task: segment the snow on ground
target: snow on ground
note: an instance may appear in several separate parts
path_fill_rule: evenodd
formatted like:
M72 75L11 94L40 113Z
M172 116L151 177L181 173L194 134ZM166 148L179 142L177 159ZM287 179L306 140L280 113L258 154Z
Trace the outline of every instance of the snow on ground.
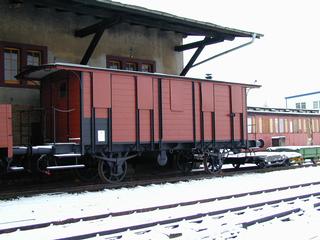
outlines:
M320 167L309 167L303 168L265 173L248 173L231 176L202 180L197 180L172 184L154 185L143 187L127 188L112 190L107 189L99 192L89 192L73 194L47 194L31 197L24 197L12 200L4 200L0 201L0 228L6 228L12 226L24 224L33 224L41 222L46 222L54 220L62 220L67 218L85 216L145 207L200 199L270 188L311 182L316 181L320 181ZM282 222L276 220L261 225L253 226L239 233L239 239L277 239L281 238L302 239L320 239L320 231L317 225L320 221L320 213L313 208L303 218L298 216L296 221ZM260 236L263 231L263 237Z

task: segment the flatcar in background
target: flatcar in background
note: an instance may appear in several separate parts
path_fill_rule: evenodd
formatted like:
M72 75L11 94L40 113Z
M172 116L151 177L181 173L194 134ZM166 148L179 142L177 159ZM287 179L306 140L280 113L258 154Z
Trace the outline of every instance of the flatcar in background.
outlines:
M19 77L23 80L39 80L41 84L41 99L42 127L38 130L42 138L39 145L19 146L12 146L12 132L10 105L2 106L1 111L0 160L1 165L4 172L22 168L29 171L45 172L69 168L82 169L82 175L98 174L103 181L108 182L122 181L127 171L127 161L145 153L152 154L160 165L165 165L168 161L169 156L175 158L182 171L190 171L195 161L202 161L207 172L212 173L220 170L223 163L224 151L231 150L237 152L255 145L255 141L248 141L247 132L246 89L258 86L245 84L224 82L167 75L98 68L80 65L54 63L36 67L21 73Z
M247 107L248 119L247 118L248 139L253 140L257 140L262 139L264 143L264 148L282 146L297 146L320 145L320 114L318 110L290 109L260 107Z

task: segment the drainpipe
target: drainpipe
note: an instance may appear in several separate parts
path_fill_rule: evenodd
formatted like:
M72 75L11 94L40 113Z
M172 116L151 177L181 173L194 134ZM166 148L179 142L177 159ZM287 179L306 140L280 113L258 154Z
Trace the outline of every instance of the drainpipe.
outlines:
M250 41L246 43L242 44L238 46L225 51L211 57L197 63L192 65L191 68L197 66L213 59L221 56L236 50L244 47L253 43L256 37L256 33L255 32L252 36Z

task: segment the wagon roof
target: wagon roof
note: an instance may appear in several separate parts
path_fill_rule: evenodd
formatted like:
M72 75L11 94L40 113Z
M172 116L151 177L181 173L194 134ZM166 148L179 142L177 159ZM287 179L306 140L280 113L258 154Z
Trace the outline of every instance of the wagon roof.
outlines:
M107 0L72 0L68 1L62 0L46 0L44 1L35 1L35 4L39 7L50 7L62 11L67 11L74 12L77 14L84 14L93 16L100 19L109 19L111 23L116 19L118 21L136 25L142 25L148 27L158 28L167 31L173 31L188 35L209 36L213 37L218 35L223 36L226 38L231 37L251 37L255 34L257 38L263 37L263 34L226 27L210 23L182 17L171 14L142 7L120 3L118 2Z
M45 78L50 75L59 71L69 71L82 72L103 71L114 72L138 75L146 75L158 77L168 78L172 78L184 80L191 80L210 81L218 83L242 85L248 88L258 88L262 86L254 84L249 84L237 82L230 82L218 80L195 78L173 75L158 73L153 73L134 71L123 70L98 67L93 67L86 65L75 64L65 63L52 63L50 64L46 64L39 66L33 66L20 73L16 76L17 79L26 80L40 80Z

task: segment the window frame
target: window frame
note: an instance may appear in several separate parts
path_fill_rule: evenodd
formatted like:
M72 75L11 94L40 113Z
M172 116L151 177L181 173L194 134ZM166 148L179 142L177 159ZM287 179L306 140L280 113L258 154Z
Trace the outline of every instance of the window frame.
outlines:
M254 119L250 116L248 116L247 119L247 130L248 134L252 134L253 132L253 126L252 119Z
M313 101L313 109L319 109L319 101Z
M3 75L3 80L5 84L11 85L15 85L20 84L20 81L17 79L11 78L13 79L5 79L6 77L6 68L5 63L6 61L5 57L6 53L10 53L11 54L15 52L17 59L16 63L17 65L16 67L17 73L19 72L21 67L20 65L21 53L20 49L16 48L6 47L4 48L3 49L3 60L4 58L3 70L4 74ZM12 61L10 61L10 63L11 67L9 71L10 71L10 76L12 73Z
M121 62L120 63L120 69L118 70L126 70L123 68L127 65L125 64L131 63L136 64L137 68L138 69L134 71L140 72L144 72L146 71L142 71L142 66L143 64L150 65L152 69L152 71L148 73L152 73L156 72L156 62L152 60L148 60L132 58L117 56L111 55L107 55L106 58L106 67L112 70L114 70L114 68L109 68L108 65L109 61Z
M9 42L4 41L0 41L0 87L26 88L38 88L41 86L28 84L28 81L22 81L18 84L12 83L6 83L4 73L5 75L4 62L4 50L7 49L13 48L14 49L18 49L20 53L18 62L19 60L20 71L21 71L25 70L28 66L27 64L27 60L28 52L40 52L40 64L47 64L47 47L45 46L41 46L28 44Z

